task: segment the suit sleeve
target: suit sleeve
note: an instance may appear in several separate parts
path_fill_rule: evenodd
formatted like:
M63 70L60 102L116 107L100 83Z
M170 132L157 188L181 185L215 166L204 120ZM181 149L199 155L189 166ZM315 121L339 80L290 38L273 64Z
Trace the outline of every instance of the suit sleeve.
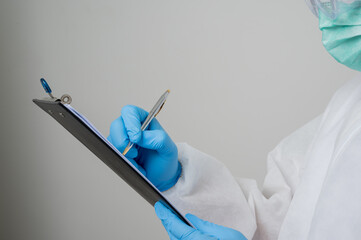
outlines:
M176 185L164 193L167 198L184 214L191 213L211 222L235 229L241 232L249 239L277 239L280 228L302 173L305 157L319 126L320 116L286 138L268 155L267 164L267 172L262 189L258 187L255 180L234 177L222 162L184 143L178 144L179 160L182 165L182 174Z

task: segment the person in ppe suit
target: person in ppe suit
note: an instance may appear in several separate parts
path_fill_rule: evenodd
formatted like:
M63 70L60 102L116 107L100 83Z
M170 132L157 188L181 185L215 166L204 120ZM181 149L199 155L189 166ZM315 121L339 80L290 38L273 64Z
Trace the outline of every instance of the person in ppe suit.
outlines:
M267 172L261 191L254 180L233 177L230 172L220 161L185 144L175 144L155 118L147 131L140 132L141 123L146 118L147 112L135 106L126 106L122 109L121 116L111 123L109 140L122 152L130 140L139 147L132 149L127 155L136 167L142 171L151 182L161 190L164 194L187 218L194 225L194 229L186 225L160 203L155 203L155 210L172 240L179 239L226 239L230 240L243 239L278 239L282 240L321 239L361 239L361 74L338 89L323 113L281 141L277 147L268 155ZM315 15L319 17L319 27L322 32L322 42L328 52L339 62L355 70L361 71L361 1L338 0L306 0Z

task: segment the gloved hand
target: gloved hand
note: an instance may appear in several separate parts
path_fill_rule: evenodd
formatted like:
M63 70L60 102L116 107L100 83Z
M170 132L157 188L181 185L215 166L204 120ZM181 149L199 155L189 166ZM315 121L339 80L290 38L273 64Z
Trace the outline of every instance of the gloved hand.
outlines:
M172 213L169 209L159 202L157 202L154 207L157 215L168 233L170 240L180 240L178 239L187 240L247 240L243 234L233 229L222 226L209 222L203 220L191 214L187 214L186 217L194 226L195 228L190 227L181 221L176 215Z
M153 119L145 131L141 131L141 125L148 115L148 112L138 107L130 105L128 105L122 108L120 117L113 121L110 127L110 133L107 139L122 153L129 142L130 141L135 144L125 156L162 192L172 187L177 181L181 173L181 166L178 160L178 151L175 144L164 130L157 120Z

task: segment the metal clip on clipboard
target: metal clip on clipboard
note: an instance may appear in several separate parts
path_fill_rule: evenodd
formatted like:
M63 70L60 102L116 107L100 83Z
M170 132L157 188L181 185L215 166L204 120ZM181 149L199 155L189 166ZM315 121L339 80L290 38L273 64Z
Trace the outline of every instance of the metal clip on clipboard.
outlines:
M44 78L41 78L40 81L45 91L50 97L50 99L48 98L43 99L46 100L54 101L59 100L64 104L70 104L72 101L72 99L70 95L68 94L63 94L60 99L58 99L52 95L52 91L50 87Z
M136 167L103 136L89 121L72 107L70 105L72 99L70 95L66 94L62 95L60 99L53 96L51 88L43 78L40 80L45 92L50 96L43 99L33 99L33 102L46 112L52 117L75 137L101 160L119 176L149 203L153 206L156 202L160 201L174 213L184 222L190 226L192 225L166 198Z

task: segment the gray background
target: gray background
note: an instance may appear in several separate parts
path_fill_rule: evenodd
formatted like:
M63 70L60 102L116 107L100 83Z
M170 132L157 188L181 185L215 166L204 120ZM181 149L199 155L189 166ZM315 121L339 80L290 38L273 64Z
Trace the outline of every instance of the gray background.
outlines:
M110 122L119 115L122 106L131 103L149 110L162 92L168 88L172 91L166 106L158 118L176 142L185 142L216 157L225 163L235 175L254 178L261 184L265 173L267 153L284 137L320 113L336 89L355 74L331 58L323 48L317 20L302 0L249 1L191 0L108 0L104 1L92 0L64 1L44 0L0 0L1 149L1 214L0 239L54 240L75 239L168 239L150 206L109 169L60 126L32 103L30 99L45 96L39 82L39 77L46 77L57 97L66 92L73 96L73 106L83 113L107 136Z

